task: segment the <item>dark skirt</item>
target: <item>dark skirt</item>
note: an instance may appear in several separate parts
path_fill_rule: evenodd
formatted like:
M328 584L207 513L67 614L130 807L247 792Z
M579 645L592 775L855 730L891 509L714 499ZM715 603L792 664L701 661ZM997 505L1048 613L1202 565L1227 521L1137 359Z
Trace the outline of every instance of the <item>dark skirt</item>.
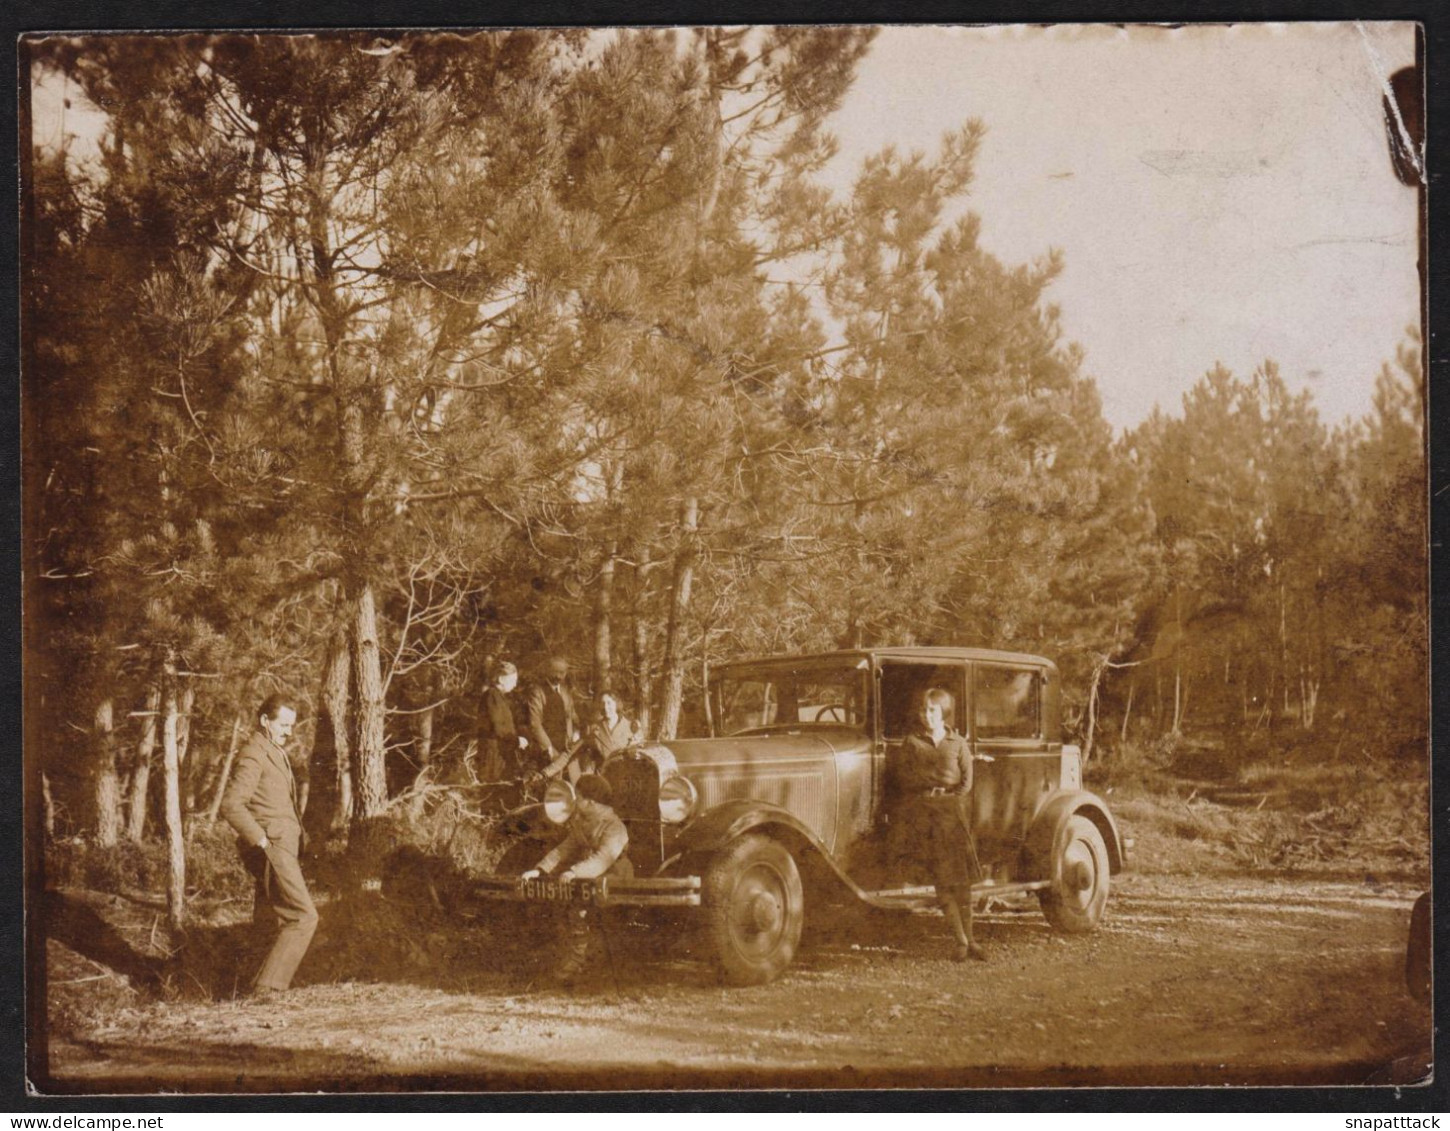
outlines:
M908 802L906 808L908 818L910 843L918 857L929 867L934 885L939 889L968 889L984 876L977 854L969 817L969 795L920 796Z

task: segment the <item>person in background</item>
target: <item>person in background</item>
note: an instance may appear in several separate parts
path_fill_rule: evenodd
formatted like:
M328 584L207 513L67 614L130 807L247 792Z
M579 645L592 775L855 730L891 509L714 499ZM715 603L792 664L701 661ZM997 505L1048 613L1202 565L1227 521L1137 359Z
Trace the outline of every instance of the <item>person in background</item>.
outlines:
M479 761L477 773L480 780L488 783L518 779L523 776L523 753L528 741L518 730L515 723L511 695L518 683L518 669L511 661L501 660L495 665L491 684L483 693L478 720L478 743Z
M308 950L319 919L301 870L302 829L295 777L285 748L296 721L296 708L290 699L273 693L259 706L258 727L241 750L234 775L223 796L220 812L238 834L238 846L243 862L255 880L254 924L259 931L276 929L275 941L252 983L252 995L262 998L289 990L295 971Z
M947 725L946 719L953 707L952 695L942 688L931 688L922 699L919 728L904 742L901 754L901 780L905 797L902 812L908 826L908 841L931 870L938 900L956 940L955 961L986 960L987 954L972 938L972 885L982 877L970 824L969 798L973 782L972 756L966 740Z
M606 691L600 696L598 710L595 721L590 725L581 754L582 769L588 772L595 772L611 754L639 741L638 727L634 722L621 714L617 697L611 692Z
M569 662L565 657L557 656L550 661L547 679L532 686L527 698L528 737L530 744L529 770L547 778L559 776L569 766L571 781L577 781L579 774L577 765L572 762L575 745L580 739L572 694L568 687Z
M633 877L633 865L626 854L629 832L612 808L612 788L603 777L587 772L577 781L575 810L567 822L565 838L545 855L534 868L522 873L521 879L530 880L559 870L556 878L561 882L607 877ZM568 984L578 977L589 964L590 954L599 935L592 927L598 923L599 909L569 907L566 913L568 927L554 975L561 983Z

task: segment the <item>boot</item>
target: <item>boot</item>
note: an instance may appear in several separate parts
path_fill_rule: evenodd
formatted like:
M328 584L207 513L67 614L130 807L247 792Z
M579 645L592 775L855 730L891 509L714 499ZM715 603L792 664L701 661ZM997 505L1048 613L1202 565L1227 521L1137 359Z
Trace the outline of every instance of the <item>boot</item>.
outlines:
M570 987L580 980L588 968L593 934L588 918L588 911L569 911L564 935L560 942L559 958L552 972L552 981L564 987Z
M943 908L956 940L956 945L952 959L957 962L964 962L970 960L987 961L987 953L972 940L972 924L973 904L971 894L967 893L962 899L951 897L943 900Z
M965 938L965 956L956 958L958 962L967 959L984 962L988 960L987 952L973 940L972 934L973 906L973 900L970 892L963 901L962 921Z

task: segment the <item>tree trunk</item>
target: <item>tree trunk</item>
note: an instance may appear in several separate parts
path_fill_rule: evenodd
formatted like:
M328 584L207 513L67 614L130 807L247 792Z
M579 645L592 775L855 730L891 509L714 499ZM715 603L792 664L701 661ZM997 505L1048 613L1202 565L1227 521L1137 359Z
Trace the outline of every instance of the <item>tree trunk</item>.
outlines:
M1177 634L1174 651L1174 685L1172 733L1181 734L1184 709L1184 695L1182 665L1183 641L1182 614L1182 595L1180 586L1176 595L1175 611Z
M651 564L649 550L642 546L637 553L636 584L633 611L633 628L632 641L636 691L635 711L640 734L647 735L651 734L652 675L650 670L648 640L648 612L647 593Z
M311 792L308 814L310 831L320 833L345 829L351 817L353 801L349 720L351 665L346 629L340 626L331 637L318 696L317 716L318 721L309 762L309 780L318 787Z
M142 719L142 733L137 746L136 764L133 771L129 797L129 809L127 827L128 840L138 843L142 840L148 812L149 777L156 743L157 727L157 715L160 705L160 688L152 684L147 691L145 713Z
M434 719L436 708L430 705L418 714L415 721L415 752L419 766L419 779L429 774L432 762L433 750Z
M387 801L385 754L385 707L377 629L377 618L372 585L363 583L354 604L353 666L356 694L356 772L357 795L353 815L355 821L376 817L383 812Z
M114 705L112 698L106 698L97 707L94 718L93 732L97 760L95 784L96 824L96 842L103 847L113 847L118 843L121 829L121 797L115 745L116 739L113 722Z
M177 748L178 764L186 791L183 800L183 814L189 814L195 811L195 795L196 775L194 765L188 768L189 743L190 739L192 714L195 700L195 688L189 685L184 688L180 699L179 712L177 724Z
M174 662L168 659L163 680L162 705L162 738L165 805L165 826L168 849L168 880L167 895L168 921L173 929L180 930L185 924L185 870L184 837L181 812L180 765L178 736L179 722L179 708L176 682L177 676Z
M244 715L238 714L235 719L228 747L221 770L217 779L211 802L206 815L205 822L207 827L213 826L219 813L219 809L227 787L231 771L239 745Z
M1315 678L1306 670L1301 670L1300 683L1301 713L1301 725L1304 730L1313 731L1320 685L1319 679Z
M1120 748L1126 750L1128 740L1129 726L1134 699L1134 695L1136 687L1136 678L1130 682L1128 694L1124 709L1124 713L1120 733Z
M593 685L596 698L604 692L613 690L611 680L612 622L613 593L618 546L612 539L607 548L600 572L596 594Z
M43 802L44 830L47 839L53 839L55 834L55 806L48 775L41 773L41 785Z
M698 552L696 536L698 519L698 501L692 496L683 504L681 522L681 545L676 553L666 634L664 658L664 686L657 738L668 740L675 737L683 696L684 670L684 633L689 604L695 562Z
M1082 764L1085 768L1090 761L1093 752L1098 709L1100 682L1108 661L1105 659L1095 664L1091 677L1087 705L1087 720L1085 737L1082 752Z

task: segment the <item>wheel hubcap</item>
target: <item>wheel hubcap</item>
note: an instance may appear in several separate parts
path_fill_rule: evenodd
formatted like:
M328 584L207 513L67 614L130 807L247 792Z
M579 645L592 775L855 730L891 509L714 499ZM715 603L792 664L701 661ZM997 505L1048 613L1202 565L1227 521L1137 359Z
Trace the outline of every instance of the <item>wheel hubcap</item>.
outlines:
M770 866L759 865L749 870L741 879L732 897L731 932L742 951L759 955L769 954L779 945L784 935L786 919L786 902L784 879Z
M1091 901L1096 884L1096 863L1090 846L1081 840L1074 840L1064 852L1062 871L1062 884L1067 893L1074 897L1077 904L1085 908Z
M771 892L761 891L756 894L751 902L750 911L752 924L757 932L773 932L779 929L782 916L780 903Z

